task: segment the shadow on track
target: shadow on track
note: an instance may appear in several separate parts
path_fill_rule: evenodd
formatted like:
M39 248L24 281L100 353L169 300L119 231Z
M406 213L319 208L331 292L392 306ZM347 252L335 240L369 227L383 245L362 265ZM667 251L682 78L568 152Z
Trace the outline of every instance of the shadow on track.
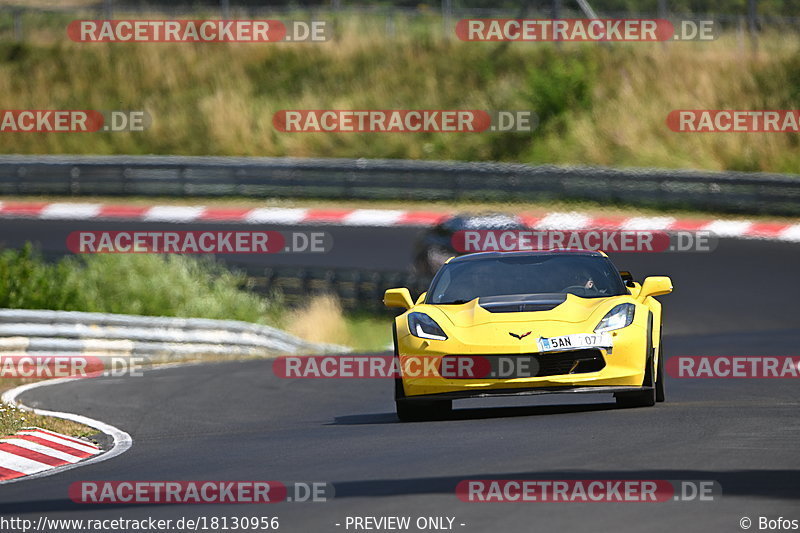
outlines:
M472 472L457 476L341 481L334 481L335 499L366 497L387 497L432 494L446 494L454 496L457 484L466 479L494 480L499 479L549 480L590 479L625 480L715 480L722 486L723 499L727 497L766 497L781 500L800 500L800 486L796 481L800 475L799 470L747 470L725 471L701 470L665 470L599 470L531 472L514 472L499 474L488 474L481 472ZM99 508L108 509L112 508L125 509L144 507L165 507L185 504L107 504L97 505L77 504L68 499L0 503L0 515L65 511L78 511Z
M486 480L505 479L546 480L594 479L623 480L715 480L721 485L723 497L767 497L782 500L800 500L800 486L796 481L800 471L794 470L746 470L724 471L700 470L665 470L604 470L516 472L499 474L469 473L457 476L334 482L336 498L401 496L427 494L452 494L455 498L455 490L458 483L466 479L482 479Z
M602 411L618 409L615 403L595 403L593 404L574 404L531 406L497 407L454 409L451 416L444 420L438 420L437 422L456 420L463 420L497 418L558 415L563 414ZM382 424L401 424L395 413L370 413L372 414L348 415L335 418L334 422L325 425L359 425Z

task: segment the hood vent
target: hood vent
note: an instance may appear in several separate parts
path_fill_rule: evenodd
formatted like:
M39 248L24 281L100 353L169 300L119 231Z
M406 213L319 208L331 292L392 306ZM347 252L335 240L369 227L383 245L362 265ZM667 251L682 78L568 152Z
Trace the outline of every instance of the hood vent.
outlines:
M549 311L566 301L567 293L547 293L545 294L530 294L510 295L483 297L479 298L479 305L486 310L493 313L507 313L528 312Z

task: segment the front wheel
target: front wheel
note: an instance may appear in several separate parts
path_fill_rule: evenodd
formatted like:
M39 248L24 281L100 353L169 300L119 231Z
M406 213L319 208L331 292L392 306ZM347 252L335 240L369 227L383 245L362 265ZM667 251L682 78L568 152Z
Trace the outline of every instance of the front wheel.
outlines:
M646 357L644 378L642 386L647 389L641 391L616 393L615 396L617 406L625 408L636 407L647 407L654 406L658 399L658 384L660 381L662 388L661 393L663 399L663 376L659 376L660 379L656 380L656 376L663 373L660 368L658 372L655 370L654 349L652 339L652 314L650 314L648 320ZM659 368L662 362L659 356Z
M655 388L656 396L656 402L664 402L665 400L664 366L664 360L663 345L660 340L658 352L658 362L657 367Z

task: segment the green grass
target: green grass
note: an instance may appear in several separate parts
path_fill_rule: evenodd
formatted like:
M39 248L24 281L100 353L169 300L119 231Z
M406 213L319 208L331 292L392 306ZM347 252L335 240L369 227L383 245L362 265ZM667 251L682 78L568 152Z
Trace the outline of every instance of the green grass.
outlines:
M67 420L38 415L17 408L7 404L0 403L0 437L9 436L26 427L36 427L72 436L83 437L87 437L96 434L97 430L84 425Z

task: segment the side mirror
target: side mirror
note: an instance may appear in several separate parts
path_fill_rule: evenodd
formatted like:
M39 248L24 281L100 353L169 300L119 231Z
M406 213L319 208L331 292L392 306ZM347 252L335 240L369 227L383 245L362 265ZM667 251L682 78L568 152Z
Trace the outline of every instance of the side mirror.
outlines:
M632 282L632 283L628 288L628 289L630 293L633 298L637 298L639 295L641 291L642 285L636 282Z
M619 271L619 273L626 286L630 288L634 286L634 279L632 275L629 271Z
M418 305L423 303L427 294L427 292L423 292L418 298L415 303L415 305Z
M638 296L638 300L643 300L648 297L653 296L657 296L667 294L672 292L673 288L671 278L664 276L652 276L644 279L641 290Z
M406 288L395 288L393 289L389 289L385 291L383 302L386 307L393 308L400 308L409 309L414 305L409 290Z

